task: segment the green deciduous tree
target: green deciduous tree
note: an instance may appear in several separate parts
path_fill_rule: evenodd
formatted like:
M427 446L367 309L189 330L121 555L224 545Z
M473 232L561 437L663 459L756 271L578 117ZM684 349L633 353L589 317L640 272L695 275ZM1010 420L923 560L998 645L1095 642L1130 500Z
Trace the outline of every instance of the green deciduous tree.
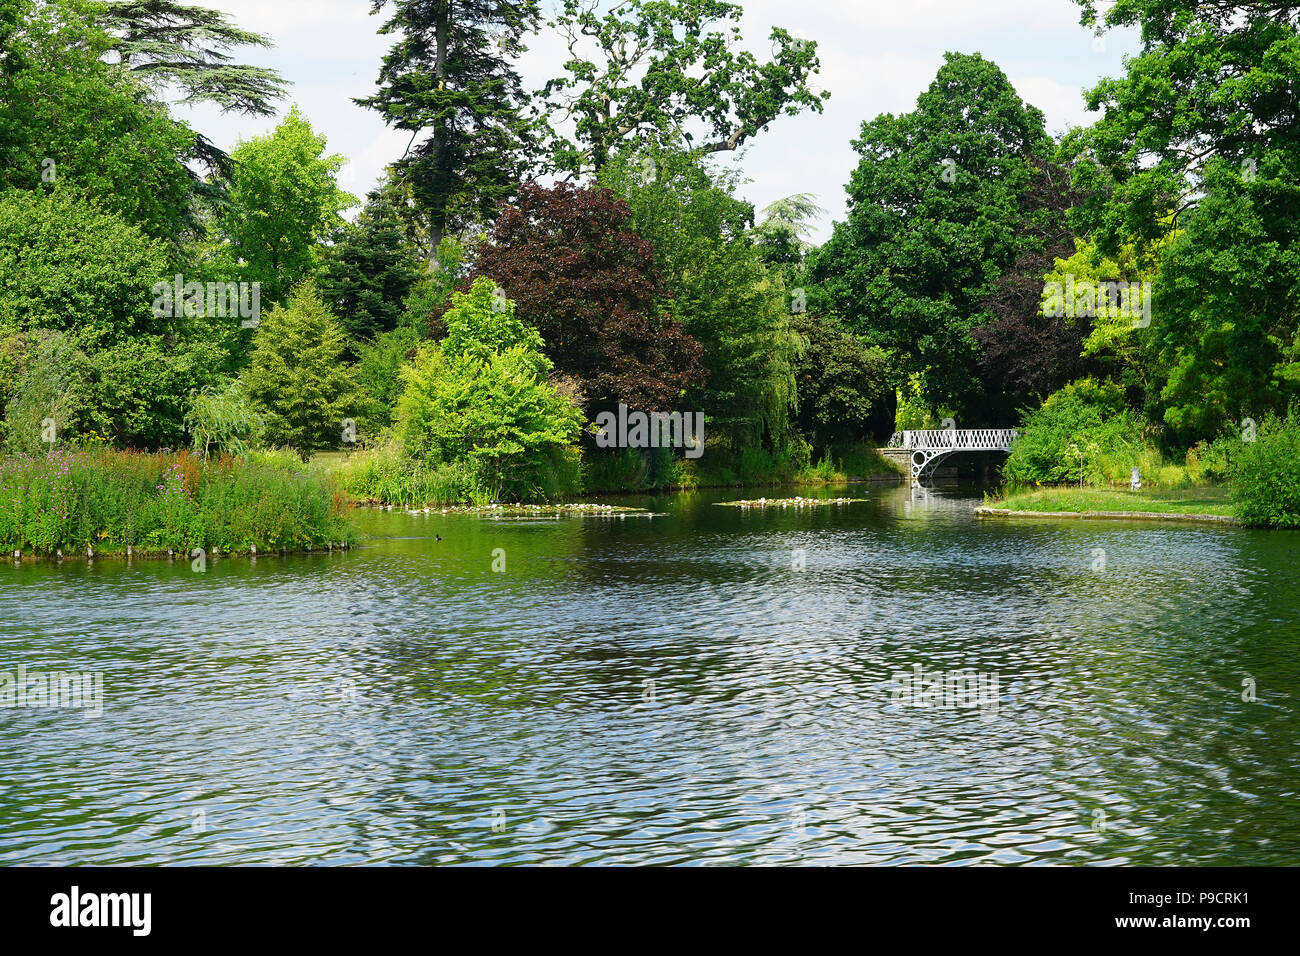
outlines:
M241 142L232 153L235 169L228 203L219 219L219 228L229 243L228 254L245 280L261 282L263 302L282 302L292 288L313 275L321 261L324 241L343 228L342 211L356 204L356 198L338 188L336 176L345 161L341 155L327 155L325 137L316 133L295 106L271 134Z
M262 415L256 410L239 380L229 379L193 392L185 418L185 426L192 439L192 448L196 453L206 457L218 451L241 455L259 442L265 425Z
M863 157L849 184L850 214L816 256L811 272L851 328L896 357L899 372L919 375L930 404L957 406L972 425L983 415L976 364L978 351L970 332L989 318L981 304L1000 275L1034 241L1022 227L1022 198L1031 183L1031 160L1051 151L1041 111L1023 102L999 67L977 55L948 54L932 85L919 97L916 110L900 116L885 114L865 124L855 148Z
M768 269L752 237L753 206L733 195L733 184L723 175L716 176L694 156L662 152L653 154L654 178L644 176L648 165L638 156L621 157L608 164L600 180L629 201L636 230L654 247L655 261L672 296L665 307L703 348L701 361L709 375L705 384L688 389L684 404L708 414L711 428L726 435L738 447L765 442L777 448L787 440L796 390L792 366L798 343L790 328L791 306L779 275Z
M0 187L30 190L63 188L77 191L154 237L175 241L190 224L192 180L184 164L194 145L194 133L170 117L165 106L152 100L143 84L121 67L103 61L110 44L109 37L86 17L81 5L20 0L0 1L0 167Z
M737 150L780 115L795 115L808 108L819 112L829 94L810 91L808 84L819 68L815 42L795 38L781 28L772 28L773 59L763 62L742 46L738 23L743 11L739 5L718 0L626 0L604 9L593 0L566 0L551 26L562 31L568 43L567 75L551 80L543 91L552 125L572 125L575 140L558 138L554 162L562 169L600 171L616 152L666 146L713 152Z
M1300 385L1292 350L1300 338L1300 261L1292 251L1300 238L1296 216L1300 182L1300 90L1294 80L1300 68L1300 4L1222 0L1123 0L1104 10L1092 0L1079 0L1085 24L1099 28L1141 27L1141 54L1127 60L1125 76L1102 81L1088 93L1089 107L1103 111L1096 125L1066 143L1082 157L1076 174L1103 187L1074 216L1109 257L1132 248L1140 266L1156 268L1154 321L1143 337L1169 378L1147 401L1183 444L1215 436L1229 419L1284 411ZM1172 228L1180 231L1174 242L1165 241Z
M472 462L478 481L498 500L542 497L579 435L582 413L546 380L552 364L540 351L541 336L514 316L513 303L501 304L491 280L480 278L468 293L456 293L445 318L449 336L440 344L425 344L414 364L403 371L406 387L398 407L397 432L407 452L431 465L462 461Z
M14 190L0 198L0 327L22 330L43 329L75 333L87 347L111 345L137 334L177 328L170 318L157 318L152 311L154 283L170 276L168 249L138 228L96 204L81 199L70 190L57 189L49 194Z
M837 444L869 438L886 441L894 429L896 402L886 355L881 350L866 347L859 338L846 330L838 318L806 312L795 316L794 330L803 338L805 345L795 363L799 402L797 424L816 452L823 452Z
M295 288L285 306L277 306L263 317L255 335L253 351L243 378L245 389L260 413L265 416L267 442L272 445L288 445L308 459L315 450L338 447L343 439L346 421L360 415L360 398L352 369L342 360L346 339L341 328L310 282Z

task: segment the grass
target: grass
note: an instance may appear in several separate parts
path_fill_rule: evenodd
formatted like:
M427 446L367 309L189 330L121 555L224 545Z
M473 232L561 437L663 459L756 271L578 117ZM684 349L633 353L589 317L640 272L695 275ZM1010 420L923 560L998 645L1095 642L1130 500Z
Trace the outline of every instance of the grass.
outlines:
M283 453L255 453L245 458L197 458L186 451L178 454L150 454L102 449L54 451L47 455L0 458L0 551L52 556L61 551L71 558L88 553L154 555L200 549L230 553L267 552L354 544L359 538L345 514L346 500L321 473L306 468L294 456Z
M1026 489L1014 491L997 500L986 501L987 506L1008 510L1047 513L1122 512L1140 512L1166 514L1232 516L1234 512L1227 488L1223 486L1199 486L1195 487L1148 489L1141 490L1061 487Z

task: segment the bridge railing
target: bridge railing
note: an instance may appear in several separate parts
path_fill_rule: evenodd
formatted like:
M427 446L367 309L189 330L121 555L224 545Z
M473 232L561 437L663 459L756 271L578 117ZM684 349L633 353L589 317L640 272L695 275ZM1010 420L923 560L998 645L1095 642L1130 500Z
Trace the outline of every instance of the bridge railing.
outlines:
M902 435L902 447L909 450L992 451L1009 450L1017 437L1017 432L1012 429L948 429L936 430L904 431Z

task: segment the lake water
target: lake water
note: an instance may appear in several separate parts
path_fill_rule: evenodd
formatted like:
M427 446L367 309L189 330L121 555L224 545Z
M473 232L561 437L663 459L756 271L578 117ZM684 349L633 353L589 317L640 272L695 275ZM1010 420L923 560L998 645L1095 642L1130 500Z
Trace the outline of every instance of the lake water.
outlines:
M102 715L71 709L0 708L0 863L799 864L886 863L1296 864L1300 856L1300 535L1185 525L977 521L978 490L951 488L918 499L905 487L861 485L846 490L733 492L634 500L660 517L490 520L459 515L360 512L367 546L347 553L211 561L201 574L186 561L0 565L0 670L100 672ZM714 501L793 493L866 497L867 502L796 511L735 511Z

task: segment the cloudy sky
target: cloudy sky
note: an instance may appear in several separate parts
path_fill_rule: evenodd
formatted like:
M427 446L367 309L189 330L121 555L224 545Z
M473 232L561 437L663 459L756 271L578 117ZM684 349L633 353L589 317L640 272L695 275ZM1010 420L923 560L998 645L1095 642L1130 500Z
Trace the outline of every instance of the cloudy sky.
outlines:
M1123 55L1137 52L1136 35L1115 32L1099 40L1079 24L1079 8L1070 0L745 0L742 34L757 54L770 49L767 37L773 25L818 43L823 68L815 85L832 93L824 113L780 118L750 143L739 163L748 181L743 191L760 209L771 201L796 192L813 192L828 211L815 240L825 239L832 220L844 218L844 189L857 158L850 145L864 122L884 112L907 112L938 70L945 51L979 52L1003 68L1023 98L1043 110L1052 133L1090 122L1081 92L1101 77L1121 75ZM203 0L203 5L227 11L238 25L270 36L276 44L272 50L242 50L240 59L279 70L293 85L284 109L297 102L316 129L328 137L330 148L350 160L340 175L343 188L363 197L387 164L400 156L410 136L387 129L377 114L354 105L351 98L372 94L380 62L392 38L376 34L382 18L370 15L370 0ZM178 111L224 148L274 127L276 120L227 115L204 107ZM532 89L560 73L563 52L557 38L543 29L520 64L526 84ZM548 12L559 0L541 0Z

